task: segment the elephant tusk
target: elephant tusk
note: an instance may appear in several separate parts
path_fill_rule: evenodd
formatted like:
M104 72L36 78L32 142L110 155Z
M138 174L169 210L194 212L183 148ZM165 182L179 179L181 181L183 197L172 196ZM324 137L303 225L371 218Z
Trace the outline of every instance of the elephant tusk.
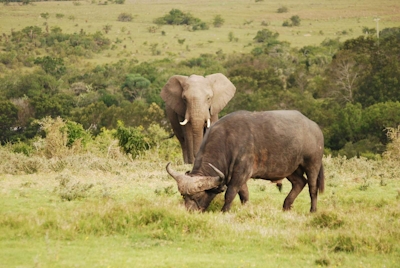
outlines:
M210 120L210 119L207 119L207 128L210 128L210 123L211 125Z
M186 118L184 121L180 122L180 125L185 125L189 122L188 121Z

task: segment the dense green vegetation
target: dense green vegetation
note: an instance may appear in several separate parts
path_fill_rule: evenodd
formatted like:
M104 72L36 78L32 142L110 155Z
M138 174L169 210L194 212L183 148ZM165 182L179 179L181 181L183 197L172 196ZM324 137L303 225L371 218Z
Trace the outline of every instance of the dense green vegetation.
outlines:
M76 68L76 62L83 58L92 57L101 51L110 49L111 41L102 32L66 34L57 26L49 30L36 26L29 26L1 38L0 70L4 73L0 79L2 144L20 142L29 143L34 136L40 134L36 120L49 116L54 118L58 116L81 125L95 136L103 126L108 129L116 128L118 119L129 127L146 127L155 122L168 130L169 126L162 115L163 105L159 93L169 76L176 74L189 75L193 73L204 75L219 72L226 74L237 87L236 95L223 112L224 114L237 110L297 109L315 121L322 127L326 141L326 147L333 152L340 152L350 157L361 154L372 156L383 152L388 140L385 131L386 127L396 127L400 122L400 68L399 64L400 46L400 28L382 29L379 39L374 35L364 35L341 42L337 39L327 39L318 46L308 46L298 49L292 48L290 44L279 40L279 34L265 28L258 31L254 38L254 47L251 53L230 55L222 53L200 55L195 58L178 61L167 58L155 61L139 63L135 61L121 60L111 64L98 65L93 68ZM162 19L170 23L179 23L188 16L178 10L172 10Z

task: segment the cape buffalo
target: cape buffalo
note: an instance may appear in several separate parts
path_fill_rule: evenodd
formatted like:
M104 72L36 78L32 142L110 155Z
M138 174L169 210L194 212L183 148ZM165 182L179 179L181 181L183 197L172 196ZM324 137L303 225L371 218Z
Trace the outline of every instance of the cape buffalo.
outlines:
M206 134L199 151L196 155L194 165L191 171L184 174L179 173L173 170L168 162L166 168L168 173L176 180L179 190L185 201L185 205L188 210L205 210L216 195L226 189L224 205L222 211L229 211L232 202L238 193L243 204L248 200L248 191L246 182L251 178L263 179L276 182L286 177L292 184L292 188L285 200L283 206L283 210L290 210L294 201L307 183L311 200L311 212L315 212L317 208L317 197L318 191L322 193L324 189L324 174L322 162L324 143L323 135L318 125L297 111L279 110L259 112L239 111L225 116L215 123Z

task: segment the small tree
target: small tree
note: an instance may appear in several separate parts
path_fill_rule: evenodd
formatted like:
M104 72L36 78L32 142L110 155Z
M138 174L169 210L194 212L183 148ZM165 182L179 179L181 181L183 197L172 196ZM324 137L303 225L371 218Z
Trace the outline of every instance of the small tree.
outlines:
M123 95L127 100L132 101L139 97L144 89L146 89L150 86L151 82L147 79L143 77L139 74L128 74L126 77L125 81L122 85L121 88Z
M277 13L286 13L290 10L285 6L282 6L277 9Z
M280 34L276 32L274 33L271 31L267 29L263 29L263 30L258 31L256 35L253 39L254 40L258 43L268 43L273 40L274 40L274 43Z
M40 16L46 20L50 17L49 13L47 12L45 13L41 13Z
M219 28L220 27L224 24L225 20L220 16L222 15L216 15L214 18L213 23L214 27L215 27Z
M106 34L111 30L112 26L113 25L108 24L103 26L103 30L104 30Z
M295 15L290 18L290 19L292 23L292 26L299 26L300 24L301 19L300 18L298 15Z
M121 148L126 154L130 154L134 157L136 157L146 150L150 149L149 139L143 133L144 129L140 126L135 128L129 127L125 127L122 121L118 121L117 131L114 136L119 140L118 143Z
M131 14L126 13L122 13L119 15L117 20L123 22L125 22L132 21L133 17Z

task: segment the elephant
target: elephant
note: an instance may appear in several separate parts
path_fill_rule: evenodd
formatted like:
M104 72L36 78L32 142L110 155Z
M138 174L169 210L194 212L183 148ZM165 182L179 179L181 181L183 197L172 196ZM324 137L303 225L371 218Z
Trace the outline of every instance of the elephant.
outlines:
M218 114L234 96L236 88L230 80L224 75L220 73L216 73L207 76L191 75L190 76L176 75L171 76L162 89L160 94L165 104L166 114L171 124L174 133L180 143L182 149L183 159L185 164L193 164L195 155L199 149L205 132L210 126L218 120Z

